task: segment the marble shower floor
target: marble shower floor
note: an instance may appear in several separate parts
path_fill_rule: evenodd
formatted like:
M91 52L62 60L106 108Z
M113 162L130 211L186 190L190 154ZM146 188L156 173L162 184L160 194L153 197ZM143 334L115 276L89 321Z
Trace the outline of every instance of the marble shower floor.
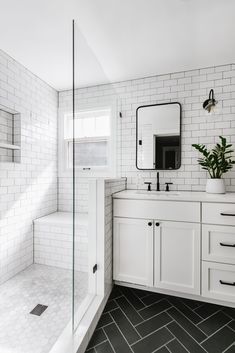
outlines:
M0 353L48 353L56 341L71 318L72 286L72 271L42 265L33 264L29 267L12 278L0 286ZM88 285L88 277L87 273L81 272L77 272L75 277L76 279L76 292L75 294L76 306L77 308L86 296ZM31 310L38 304L49 306L41 316L37 316L30 314Z

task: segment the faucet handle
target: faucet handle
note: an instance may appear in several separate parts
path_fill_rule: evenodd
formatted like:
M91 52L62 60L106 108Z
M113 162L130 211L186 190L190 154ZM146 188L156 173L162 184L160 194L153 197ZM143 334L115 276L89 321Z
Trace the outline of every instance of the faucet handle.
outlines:
M148 185L148 191L151 191L151 184L153 183L149 182L145 182L143 183Z
M165 185L166 183L166 187L165 191L168 192L169 190L169 185L172 185L174 183L170 182L166 182Z

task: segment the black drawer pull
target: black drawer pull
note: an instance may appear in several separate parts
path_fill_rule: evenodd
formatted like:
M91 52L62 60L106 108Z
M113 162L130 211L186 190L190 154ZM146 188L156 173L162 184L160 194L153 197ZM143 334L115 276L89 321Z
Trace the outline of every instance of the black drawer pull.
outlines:
M224 243L220 243L221 246L226 247L234 247L235 249L235 244Z
M152 222L148 222L148 226L152 226Z
M223 216L234 216L235 218L235 213L225 213L221 212L220 215Z
M220 282L222 285L235 286L235 282L227 282L220 280Z
M159 222L155 222L157 223L155 224L157 227L161 225L160 224Z

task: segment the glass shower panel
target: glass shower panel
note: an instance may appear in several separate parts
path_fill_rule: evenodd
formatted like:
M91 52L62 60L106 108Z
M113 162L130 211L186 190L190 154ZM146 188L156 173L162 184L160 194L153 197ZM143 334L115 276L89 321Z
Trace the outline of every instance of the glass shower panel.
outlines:
M97 231L99 220L96 220L96 216L101 207L100 190L97 190L97 184L102 185L103 179L116 176L117 163L116 149L121 145L121 139L119 135L121 120L119 112L123 109L120 104L122 88L110 80L106 73L108 71L99 60L96 55L97 47L97 38L96 31L84 34L76 21L74 27L74 88L71 95L73 99L72 124L68 121L66 127L73 126L73 135L68 148L68 161L73 165L73 185L74 249L73 284L74 284L73 305L74 329L76 327L97 293L102 295L106 293L106 289L112 284L111 261L106 267L110 270L105 271L105 266L102 262L101 257L111 260L110 250L112 246L112 240L110 234L111 223L104 225L104 230L100 230L105 239L97 241ZM107 196L103 207L104 219L111 198ZM101 278L98 284L97 277ZM106 230L108 234L106 242Z
M68 147L68 161L71 163L73 171L73 326L75 330L79 323L95 296L96 292L96 234L95 219L92 218L92 210L95 206L95 184L89 181L87 173L93 160L95 153L102 151L104 141L97 144L93 138L96 133L95 127L97 118L95 114L85 105L84 90L80 84L80 80L84 75L86 68L85 62L82 60L84 51L88 50L85 40L75 21L73 24L73 84L72 96L73 106L72 117L73 135ZM100 159L100 163L104 162Z

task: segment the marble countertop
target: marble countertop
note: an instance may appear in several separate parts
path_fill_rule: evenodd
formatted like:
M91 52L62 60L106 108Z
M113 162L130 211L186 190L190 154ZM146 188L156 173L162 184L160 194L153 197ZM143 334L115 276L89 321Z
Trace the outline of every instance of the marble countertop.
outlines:
M200 202L235 203L235 193L217 194L209 194L205 192L199 192L177 191L171 191L167 192L163 191L159 191L133 190L126 190L114 194L113 197L115 199L127 199L150 200L173 201L187 201Z

